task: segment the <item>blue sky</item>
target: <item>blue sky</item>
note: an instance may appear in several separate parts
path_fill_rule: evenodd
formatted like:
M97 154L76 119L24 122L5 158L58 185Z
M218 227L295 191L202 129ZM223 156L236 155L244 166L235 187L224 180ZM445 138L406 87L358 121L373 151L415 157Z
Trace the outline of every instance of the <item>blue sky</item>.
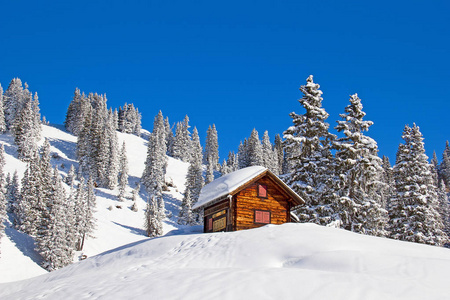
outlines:
M142 111L144 128L151 129L154 117L160 109L173 122L181 121L186 113L190 118L191 124L199 129L203 144L208 125L215 123L218 130L221 159L256 128L261 136L266 129L272 138L291 125L290 112L304 113L297 100L302 96L298 89L311 73L324 93L323 106L330 115L328 122L334 127L348 102L349 95L357 92L362 100L367 119L375 122L367 134L377 141L381 155L388 155L393 163L404 125L416 122L424 135L428 156L435 150L440 158L449 134L449 95L447 87L450 82L449 1L426 1L113 1L2 1L0 22L0 82L5 90L13 77L19 77L39 94L42 114L51 122L61 124L76 86L85 92L107 93L109 106L118 107L126 102L134 104Z

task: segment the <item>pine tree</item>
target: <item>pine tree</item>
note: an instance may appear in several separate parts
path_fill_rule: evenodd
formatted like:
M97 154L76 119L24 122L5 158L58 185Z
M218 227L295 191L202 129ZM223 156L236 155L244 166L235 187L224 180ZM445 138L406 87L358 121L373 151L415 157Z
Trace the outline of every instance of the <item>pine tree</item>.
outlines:
M192 219L196 217L192 214L192 205L196 203L200 194L200 192L203 186L202 167L202 149L197 129L194 127L192 138L192 150L188 172L186 178L186 189L185 191L178 222L181 224L192 224Z
M428 158L425 153L423 138L418 126L414 125L412 128L405 126L402 137L405 144L400 144L397 153L396 163L393 170L396 192L390 200L389 210L391 237L396 239L420 243L424 243L434 245L443 245L447 238L444 232L444 225L437 209L437 199L436 188L433 183L432 166L427 162Z
M15 218L16 217L18 213L18 203L20 196L19 186L19 182L17 170L15 170L15 171L12 178L8 181L7 180L6 193L6 197L8 212L12 214Z
M147 205L145 221L145 226L146 232L149 237L154 237L161 236L163 233L162 222L160 218L159 210L158 205L158 201L154 195L148 200Z
M183 225L192 225L195 223L195 219L193 214L192 211L192 200L190 194L190 190L188 189L187 188L182 202L178 220L178 224Z
M140 188L140 184L138 182L133 190L132 194L132 198L133 204L131 208L132 211L137 212L138 210L137 200Z
M440 176L444 181L447 187L450 187L450 148L449 141L446 141L446 145L442 156L442 161L439 168L440 170Z
M237 156L234 152L230 151L227 158L227 165L229 169L229 172L233 172L237 170L238 170L238 160Z
M166 139L167 155L174 157L172 156L174 156L173 151L174 153L174 137L172 129L171 125L170 127L169 119L167 116L164 122L165 127Z
M115 129L114 122L114 115L111 109L108 115L107 123L104 130L107 135L108 157L107 175L105 179L106 179L105 186L110 189L114 189L118 183L118 179L120 167L120 157L118 141L117 133Z
M381 204L384 209L387 209L389 205L389 200L392 196L395 190L395 185L393 177L393 170L388 157L383 155L382 160L382 168L383 166L382 180L384 183L384 187L380 189L382 190L380 191L381 197Z
M280 174L279 173L279 168L278 163L277 152L272 148L274 148L270 140L268 133L268 131L265 131L263 137L262 145L263 161L263 166L267 168L273 173L276 175Z
M48 202L48 220L43 224L37 237L37 250L43 258L42 267L49 271L52 271L64 267L72 262L73 251L67 241L67 225L65 215L65 192L57 168L54 168L53 181L51 191L51 197Z
M189 160L191 149L191 139L189 129L190 128L189 123L189 118L186 114L184 121L180 123L177 123L176 129L176 133L173 148L173 157L180 159L185 162L188 162Z
M83 95L77 87L74 92L74 96L69 106L66 114L66 118L64 123L67 131L77 136L78 136L83 128L83 125L85 121L86 116L91 108L91 105L88 100L88 99L83 92Z
M76 173L74 165L72 164L68 172L66 177L65 178L65 183L71 187L75 186Z
M90 169L94 166L90 154L92 150L91 136L92 114L92 109L89 103L89 107L85 113L83 123L77 138L77 149L76 151L79 162L79 171L80 175L92 174L94 171Z
M165 173L167 161L166 154L165 131L163 116L161 110L155 118L154 123L153 130L148 143L147 154L144 171L141 180L147 191L150 196L153 195L157 198L162 197L162 190L165 180Z
M283 142L279 134L275 135L274 150L276 152L276 156L278 161L278 170L277 174L284 174L283 170L284 160L285 159L284 152Z
M119 178L119 193L118 197L119 201L124 201L125 197L126 185L127 187L128 181L128 162L125 142L123 142L123 143L120 155L120 162L119 171L120 169Z
M439 212L444 226L443 230L446 234L447 236L447 243L449 243L450 241L450 205L448 196L445 189L445 185L442 179L439 181L437 193L438 194Z
M4 110L4 104L3 89L0 83L0 134L5 132L6 130L6 124Z
M362 120L366 114L362 110L362 106L360 98L355 94L350 97L350 104L345 109L345 114L340 115L342 119L335 128L339 132L343 132L345 136L337 139L333 141L333 147L337 150L336 157L337 172L339 175L338 185L339 189L338 193L339 197L335 210L339 212L343 228L352 231L367 234L381 236L386 235L387 212L381 206L382 201L379 192L384 186L381 176L383 171L381 159L377 156L378 150L377 143L371 138L365 135L363 131L368 131L373 122Z
M244 139L244 142L241 142L238 148L238 169L246 168L246 167L250 166L249 162L248 151L248 144L247 139Z
M36 236L41 220L43 211L46 210L45 200L42 193L42 176L40 168L41 163L40 158L36 151L29 163L28 163L22 180L20 196L18 203L18 214L15 224L20 230L32 236Z
M1 244L1 239L3 235L5 228L4 222L6 221L6 209L7 203L4 191L5 183L3 170L5 165L5 160L4 147L2 143L0 146L0 242Z
M38 133L34 121L35 121L33 112L31 95L25 99L24 106L15 117L13 129L15 143L18 148L18 158L24 161L28 161L32 157L33 153L37 150Z
M22 81L18 78L14 78L10 83L7 90L5 91L3 100L5 120L7 129L9 130L13 129L17 114L21 111L25 101L24 97L27 96L25 92L22 85Z
M94 188L94 180L91 178L88 179L87 190L85 190L84 181L81 177L80 184L78 189L77 198L76 205L81 205L78 209L77 217L78 237L79 237L77 250L79 251L83 250L85 239L89 237L94 237L93 233L96 227L96 220L94 216L96 204L96 198Z
M215 124L212 124L214 125L208 127L203 158L206 165L211 165L210 169L214 171L219 169L220 165L219 164L219 155L218 136Z
M338 219L337 213L334 211L333 206L336 200L334 187L334 171L333 158L330 149L330 142L336 137L328 132L329 124L324 121L328 118L328 114L322 107L322 92L319 85L313 82L312 75L308 77L306 85L299 87L304 95L299 101L306 111L304 115L299 115L293 112L290 115L293 120L294 125L290 127L284 132L285 144L285 151L292 167L292 171L284 176L288 183L307 203L296 211L302 222L313 222L319 224L326 225L331 223Z
M264 164L263 157L263 151L258 132L255 128L253 130L248 140L247 153L249 164L249 166L261 166Z

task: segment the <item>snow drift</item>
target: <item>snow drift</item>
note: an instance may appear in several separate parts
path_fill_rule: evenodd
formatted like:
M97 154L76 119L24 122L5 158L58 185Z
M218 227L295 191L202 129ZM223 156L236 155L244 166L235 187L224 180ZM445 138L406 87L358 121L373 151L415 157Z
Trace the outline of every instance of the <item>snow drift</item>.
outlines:
M270 225L256 229L227 233L173 235L140 241L96 256L57 271L28 280L0 285L0 299L197 299L208 298L231 299L440 299L448 297L448 278L450 267L450 251L447 249L355 234L347 231L310 224L285 224L280 226Z

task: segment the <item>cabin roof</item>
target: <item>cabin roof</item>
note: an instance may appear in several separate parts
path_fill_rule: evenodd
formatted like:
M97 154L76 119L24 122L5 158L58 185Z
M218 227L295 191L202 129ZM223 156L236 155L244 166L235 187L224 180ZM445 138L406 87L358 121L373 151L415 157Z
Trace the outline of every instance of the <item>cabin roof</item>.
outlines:
M214 203L226 198L229 195L234 195L244 188L251 182L257 180L265 175L267 175L273 179L292 199L295 204L300 205L306 202L289 187L275 175L266 168L259 166L252 166L246 168L240 169L234 172L225 175L204 186L202 189L198 200L193 207L194 210Z

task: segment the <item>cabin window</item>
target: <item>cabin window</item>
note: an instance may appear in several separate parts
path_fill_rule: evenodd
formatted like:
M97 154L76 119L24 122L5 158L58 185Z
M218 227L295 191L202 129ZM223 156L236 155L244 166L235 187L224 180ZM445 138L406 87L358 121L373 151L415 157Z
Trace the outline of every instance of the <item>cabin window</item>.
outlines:
M214 219L210 218L208 220L208 231L211 231L213 228L213 220Z
M254 222L256 223L265 224L270 224L271 222L271 212L269 211L255 210L255 218Z
M258 197L265 198L267 198L267 187L268 186L259 184L257 185L258 193Z

